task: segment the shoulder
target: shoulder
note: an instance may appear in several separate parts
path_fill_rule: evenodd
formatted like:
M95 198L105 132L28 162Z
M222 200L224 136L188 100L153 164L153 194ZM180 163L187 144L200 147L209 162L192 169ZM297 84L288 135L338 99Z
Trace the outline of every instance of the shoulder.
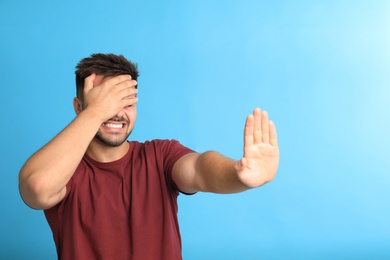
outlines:
M178 140L172 139L152 139L154 140L149 140L142 142L134 141L130 141L130 145L133 145L134 148L143 149L154 149L158 148L163 149L175 148L184 147Z
M154 154L156 157L161 158L169 164L173 164L175 162L181 157L189 153L193 153L193 150L181 144L178 140L172 139L155 139L149 140L141 143L139 142L129 142L133 145L135 153L141 154L148 155Z

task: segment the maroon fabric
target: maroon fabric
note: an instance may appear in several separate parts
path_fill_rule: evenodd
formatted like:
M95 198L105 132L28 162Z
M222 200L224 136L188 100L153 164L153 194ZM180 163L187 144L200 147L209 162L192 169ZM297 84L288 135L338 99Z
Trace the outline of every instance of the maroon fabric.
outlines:
M65 198L57 205L45 211L45 215L53 233L59 259L83 260L96 259L139 259L146 260L150 259L167 260L181 259L181 240L177 217L177 197L179 192L171 178L171 173L174 163L182 156L193 151L175 141L159 140L144 143L130 142L130 149L124 157L116 161L108 163L103 163L95 161L88 156L84 156L74 175L67 185L67 193Z

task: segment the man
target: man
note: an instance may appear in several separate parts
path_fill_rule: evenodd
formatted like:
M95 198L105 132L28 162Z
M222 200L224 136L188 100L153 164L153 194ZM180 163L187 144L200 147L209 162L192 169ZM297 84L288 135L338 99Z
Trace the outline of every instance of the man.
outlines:
M59 259L170 259L181 259L181 241L177 217L177 197L180 193L193 194L199 191L221 193L234 193L261 186L274 178L278 167L279 155L275 125L268 118L268 113L257 108L247 117L244 132L244 156L239 160L233 160L213 151L198 154L174 140L154 140L143 143L126 140L134 127L136 118L137 84L138 71L137 66L120 55L106 54L94 54L89 57L81 60L76 69L77 96L73 102L77 117L54 138L29 158L20 171L19 180L19 187L21 195L26 204L35 209L43 209L53 233Z

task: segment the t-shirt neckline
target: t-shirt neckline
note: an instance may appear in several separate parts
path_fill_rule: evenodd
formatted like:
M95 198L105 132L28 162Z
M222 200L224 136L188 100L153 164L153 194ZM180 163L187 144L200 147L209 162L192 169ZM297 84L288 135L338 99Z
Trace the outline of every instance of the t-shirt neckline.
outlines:
M129 143L129 148L125 155L123 157L113 161L109 162L103 162L97 161L89 156L86 152L84 155L84 158L90 163L101 168L109 168L115 165L117 165L121 164L126 161L128 161L128 159L130 155L133 151L135 146L135 142L126 141Z

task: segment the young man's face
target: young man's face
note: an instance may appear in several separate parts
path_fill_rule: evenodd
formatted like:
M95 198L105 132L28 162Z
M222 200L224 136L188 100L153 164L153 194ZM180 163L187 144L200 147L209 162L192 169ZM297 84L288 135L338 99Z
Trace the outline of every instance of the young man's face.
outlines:
M102 143L108 146L115 147L119 146L125 142L132 131L134 127L136 119L136 115L137 111L136 108L136 104L132 104L134 105L123 108L112 118L103 123L100 127L95 137L98 140ZM109 77L105 78L101 75L97 75L94 81L94 86L99 85L106 80L107 80L113 77Z

